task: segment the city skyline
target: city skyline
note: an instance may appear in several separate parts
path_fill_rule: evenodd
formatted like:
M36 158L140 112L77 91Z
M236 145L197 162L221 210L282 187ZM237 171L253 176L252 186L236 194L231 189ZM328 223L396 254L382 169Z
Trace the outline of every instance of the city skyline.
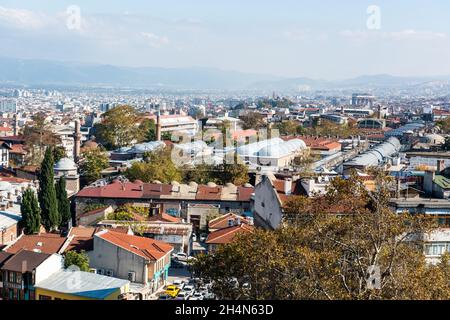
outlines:
M0 3L0 40L2 44L2 55L24 59L38 59L137 67L185 68L200 67L286 77L306 77L314 79L337 80L372 74L389 74L399 76L429 76L450 75L450 68L444 58L450 54L450 31L445 14L450 8L450 4L443 1L433 1L438 5L424 8L425 1L399 1L392 3L385 1L348 1L344 4L327 1L315 4L310 1L285 1L281 3L257 3L253 0L239 5L237 1L210 4L206 1L197 1L194 5L173 1L164 4L153 1L136 1L125 4L115 1L97 1L93 3L85 1L2 1ZM80 26L73 20L74 8L80 10ZM369 19L376 19L375 24L371 28ZM373 6L379 9L379 17L373 10ZM254 7L258 4L257 15Z

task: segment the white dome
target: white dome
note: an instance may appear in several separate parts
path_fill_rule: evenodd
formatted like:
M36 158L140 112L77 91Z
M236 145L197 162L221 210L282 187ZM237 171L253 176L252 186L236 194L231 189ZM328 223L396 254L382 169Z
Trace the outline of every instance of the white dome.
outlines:
M77 170L77 167L74 161L68 158L62 158L55 164L54 169L58 171L62 171Z

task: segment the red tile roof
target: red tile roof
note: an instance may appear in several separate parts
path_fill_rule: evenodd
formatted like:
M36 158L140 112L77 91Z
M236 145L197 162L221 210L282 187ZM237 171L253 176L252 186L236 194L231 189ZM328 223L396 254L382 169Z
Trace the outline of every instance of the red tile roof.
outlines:
M164 242L142 237L131 235L124 234L108 230L105 230L95 235L113 244L137 255L143 258L153 260L158 260L163 257L169 253L173 250L172 246Z
M99 231L99 228L89 227L75 227L70 230L69 237L73 237L71 241L65 251L72 251L70 250L79 251L83 250L85 251L89 251L93 250L93 237L95 233Z
M145 183L147 184L143 184L143 197L156 198L157 198L163 195L170 195L172 190L172 185L166 184L159 184Z
M251 232L255 229L253 228L255 227L244 224L240 224L242 225L225 228L215 231L209 234L205 242L205 243L210 244L227 244L233 241L234 237L238 234L245 232Z
M147 221L158 221L167 222L178 223L182 222L182 219L177 217L172 216L163 212L163 213L148 218Z
M81 197L116 198L142 198L143 192L142 183L122 182L116 180L111 183L105 186L99 187L87 187L83 189L77 193L77 197Z
M240 201L250 201L251 197L251 196L254 192L254 188L252 187L248 187L238 186L237 189L238 189L238 193L237 200Z
M24 149L24 145L22 144L15 144L11 145L11 148L10 153L15 154L26 154L25 150Z
M243 224L250 224L250 223L246 218L233 213L229 213L222 216L216 218L209 221L208 226L211 229L222 229L227 228L231 225L229 225L229 221L231 218L235 224L239 219Z
M196 196L196 200L221 200L221 187L212 187L201 185L199 187L198 185L198 190Z
M88 211L84 213L79 216L80 218L89 216L97 214L102 212L108 209L111 206L106 206L104 207Z
M68 238L62 236L58 234L45 233L38 235L25 235L21 236L18 240L5 251L11 253L16 253L22 249L26 250L31 251L35 250L40 252L49 254L60 253Z

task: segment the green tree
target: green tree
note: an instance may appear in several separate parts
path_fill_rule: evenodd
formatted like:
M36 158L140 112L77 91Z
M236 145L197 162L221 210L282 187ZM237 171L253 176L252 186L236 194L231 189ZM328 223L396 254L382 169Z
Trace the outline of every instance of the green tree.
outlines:
M41 219L40 218L40 210L38 202L35 193L32 189L28 189L23 193L21 205L22 221L22 225L24 229L24 234L35 234L39 232L41 224L40 223Z
M58 206L58 209L61 216L60 227L68 226L69 223L71 219L70 201L69 201L66 189L66 181L64 177L62 177L57 181L56 186L56 190Z
M142 133L143 139L145 141L155 141L156 139L156 124L154 120L152 119L145 119L141 122L140 127L140 129Z
M101 178L101 172L109 167L109 158L106 152L104 152L100 147L95 149L91 149L86 151L82 154L83 158L81 162L80 169L82 175L86 178L88 183L93 182Z
M53 148L53 152L54 162L56 163L61 159L66 157L66 151L64 147L60 146L57 146Z
M279 123L276 127L279 131L281 135L285 135L290 136L295 135L302 129L299 129L299 127L302 128L297 122L292 120L287 120L289 121L286 121Z
M89 258L85 252L85 251L78 252L74 251L69 251L65 253L64 262L64 267L67 268L73 266L77 266L81 271L88 272L89 270Z
M54 147L60 143L60 138L56 134L52 132L50 123L46 121L46 115L43 113L37 113L32 118L33 122L30 124L25 126L24 129L23 135L25 139L24 148L26 152L25 163L29 165L39 165L43 158L46 147L50 146Z
M219 183L223 185L227 183L232 183L236 185L242 185L249 182L248 169L246 165L238 163L231 164L222 164L215 167L215 176Z
M121 106L118 106L105 112L102 116L103 118L101 122L96 124L95 127L96 140L107 148L113 149L130 145L135 142L139 142L143 140L143 133L142 128L138 124L140 119L138 114L134 107L125 105Z
M164 183L169 183L172 181L180 181L182 177L180 169L171 161L171 153L168 148L164 148L148 153L144 154L145 161L141 162L133 162L132 166L125 172L125 176L132 181L139 180L146 182L151 182L155 179Z
M38 192L40 206L41 210L41 219L47 231L56 230L60 224L61 220L61 216L58 210L58 207L56 193L54 179L54 173L53 169L54 165L52 148L48 147L45 153L44 158L42 162L39 177L39 194Z
M371 193L364 187L363 182L354 176L347 180L334 179L326 195L315 198L294 197L286 205L286 216L281 228L274 231L257 229L253 232L239 235L232 243L222 246L212 255L201 255L191 265L196 276L214 281L213 290L221 299L294 299L336 300L407 299L450 299L450 284L448 280L450 269L448 256L443 256L440 263L436 265L427 264L423 252L422 234L432 231L434 227L428 218L395 213L388 207L392 180L381 174L376 177L377 189ZM373 269L380 270L375 282L371 282Z
M249 129L253 129L258 130L266 126L266 124L264 120L264 116L260 113L251 111L249 112L248 112L244 115L240 116L240 119L242 123L242 128L246 130Z

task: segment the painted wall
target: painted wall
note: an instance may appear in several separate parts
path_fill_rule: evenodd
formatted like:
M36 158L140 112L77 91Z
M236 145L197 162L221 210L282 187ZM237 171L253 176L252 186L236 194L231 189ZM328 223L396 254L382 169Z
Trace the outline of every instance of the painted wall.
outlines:
M254 209L255 225L258 225L258 221L261 220L265 223L260 226L268 228L275 229L279 227L282 221L282 210L280 206L279 201L277 197L276 192L269 180L265 175L260 182L255 188Z
M104 240L97 236L94 236L94 250L87 253L90 260L90 267L97 269L108 269L113 270L113 277L128 280L128 273L134 271L136 275L136 283L148 284L147 275L147 271L145 259L137 255L112 244Z
M62 256L57 254L53 254L40 265L36 268L35 279L35 283L38 284L39 282L44 280L51 276L54 273L63 269L64 265L64 260Z

